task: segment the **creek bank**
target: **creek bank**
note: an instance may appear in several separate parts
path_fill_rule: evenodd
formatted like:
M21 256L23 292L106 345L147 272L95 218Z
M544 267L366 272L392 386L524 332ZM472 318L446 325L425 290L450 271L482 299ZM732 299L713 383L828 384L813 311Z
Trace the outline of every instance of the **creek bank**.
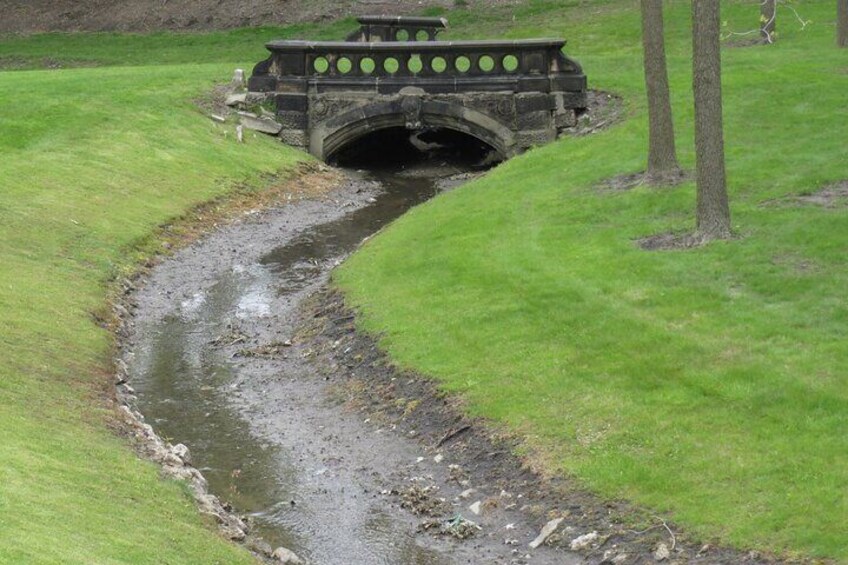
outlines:
M541 475L515 454L522 451L520 441L483 420L469 419L456 399L440 391L433 380L410 371L401 370L378 348L375 338L356 329L356 312L346 306L343 294L326 287L311 297L300 312L298 342L321 375L342 409L358 412L381 429L388 429L402 437L414 437L428 457L445 462L449 482L463 490L455 497L467 505L476 500L490 510L517 510L527 528L507 530L513 535L504 535L504 543L522 547L530 562L538 563L528 543L557 551L582 563L647 563L661 561L670 563L751 564L780 563L779 559L754 551L746 552L698 542L672 524L624 501L603 501L566 477ZM427 532L429 520L421 520L420 529Z

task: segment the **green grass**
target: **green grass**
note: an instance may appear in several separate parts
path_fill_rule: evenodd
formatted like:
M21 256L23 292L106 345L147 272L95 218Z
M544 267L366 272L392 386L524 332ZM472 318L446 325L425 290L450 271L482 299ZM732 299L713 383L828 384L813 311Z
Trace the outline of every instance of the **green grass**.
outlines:
M725 52L727 145L734 223L742 238L689 252L643 253L630 239L666 230L691 228L694 193L691 184L672 191L637 190L624 194L600 194L591 188L597 180L641 168L646 138L636 6L632 1L559 2L548 0L495 9L470 8L451 12L449 37L566 36L570 52L583 62L593 84L627 96L630 121L587 139L562 141L504 164L486 178L415 210L364 248L336 277L399 363L424 370L467 399L469 408L525 435L554 469L574 474L605 496L627 497L671 516L697 534L731 543L848 560L846 381L846 209L760 205L766 201L808 191L848 175L844 148L847 53L834 50L831 6L821 3L797 6L814 23L803 33L786 17L778 46ZM259 137L242 146L197 112L190 102L238 66L247 68L264 57L263 41L283 37L339 38L352 27L351 23L197 34L56 34L0 38L0 68L31 69L0 73L0 458L0 563L239 563L252 559L204 526L181 485L159 480L155 466L140 461L104 426L111 413L104 398L111 338L90 316L103 308L107 281L144 256L135 250L158 227L197 203L228 193L238 181L258 188L260 173L285 169L303 156ZM673 2L668 21L669 55L682 160L692 166L687 3ZM755 3L733 3L723 16L735 30L756 26ZM45 58L52 64L97 67L43 71Z
M111 413L106 396L111 336L96 325L90 313L104 309L109 277L127 272L142 254L134 250L160 225L179 216L193 205L230 192L237 183L260 188L260 175L290 168L305 156L262 137L248 136L246 145L236 144L232 130L206 119L191 102L218 81L227 81L236 65L262 58L262 31L232 33L235 49L228 51L226 34L199 36L42 36L0 39L0 52L9 57L36 59L48 55L122 65L49 71L0 72L0 398L0 563L251 563L254 559L245 551L222 540L202 520L181 484L159 480L157 467L142 461L106 425ZM215 48L206 54L204 42Z
M336 273L335 281L363 313L362 326L382 336L381 343L400 365L423 371L466 400L468 409L522 435L551 469L572 474L603 496L627 498L669 517L700 538L744 547L848 561L848 280L848 209L768 202L816 190L848 176L847 132L848 52L834 48L834 11L831 3L803 3L796 6L813 23L802 33L788 11L778 26L782 33L777 46L724 50L725 120L730 198L737 239L687 251L646 253L633 245L636 238L671 230L692 230L695 196L692 182L670 191L641 187L627 193L602 193L592 187L602 179L643 169L647 136L637 3L613 0L605 2L530 2L524 7L451 12L452 37L559 35L569 39L568 51L583 63L593 87L616 91L626 97L630 120L585 139L565 139L505 163L483 179L420 206L372 240ZM688 2L673 2L667 14L669 62L680 156L686 167L693 167L689 11ZM756 2L727 2L722 17L733 31L757 26Z

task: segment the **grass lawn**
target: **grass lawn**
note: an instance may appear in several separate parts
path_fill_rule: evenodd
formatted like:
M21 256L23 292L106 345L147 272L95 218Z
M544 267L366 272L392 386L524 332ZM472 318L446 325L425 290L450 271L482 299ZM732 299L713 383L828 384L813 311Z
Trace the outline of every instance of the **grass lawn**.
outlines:
M727 142L734 224L742 238L687 252L647 253L634 248L631 238L693 226L694 193L691 184L669 191L641 188L622 194L597 193L595 181L642 167L646 134L636 4L631 0L568 2L535 0L521 7L451 11L451 37L524 37L542 34L569 37L569 51L584 63L593 85L626 95L632 119L592 138L561 141L504 164L486 178L420 207L371 242L335 278L364 312L366 328L385 333L384 344L400 363L429 373L466 399L470 410L525 435L551 470L569 472L606 496L627 497L666 514L700 535L733 543L848 560L848 432L846 402L846 249L846 208L762 204L848 177L846 151L848 52L833 49L833 14L829 3L801 3L796 7L813 22L804 32L785 14L777 46L725 51ZM144 256L135 250L158 227L197 203L228 193L238 183L261 187L260 174L288 168L304 156L259 137L242 146L197 112L190 100L233 71L264 58L263 41L279 37L339 38L352 23L197 34L59 34L0 38L0 70L0 85L0 563L239 563L252 559L205 528L180 484L159 481L155 466L139 461L107 428L110 337L90 316L103 309L108 280ZM671 2L667 33L681 157L692 165L687 2ZM730 29L756 26L756 4L728 3L724 16ZM47 60L77 69L39 70Z
M260 174L287 170L306 156L265 138L249 136L244 146L200 113L190 101L231 76L232 70L263 58L263 41L278 35L274 30L191 36L54 35L0 38L0 61L16 61L15 66L39 66L45 56L61 61L97 63L100 67L0 72L0 415L0 563L251 563L253 558L206 527L180 483L160 481L156 466L141 461L107 428L111 407L106 400L111 336L96 325L90 313L104 310L109 278L129 270L143 254L135 251L157 226L179 216L195 204L231 192L235 186L261 188Z
M569 38L568 51L583 63L592 86L625 95L630 118L618 126L584 139L566 139L511 160L482 179L417 208L372 240L336 273L335 281L362 312L362 326L383 336L381 342L399 364L431 375L466 401L468 409L526 437L529 450L551 470L570 473L604 496L628 498L667 517L704 540L848 562L848 207L801 204L791 198L848 177L848 50L835 49L833 2L801 2L793 5L810 23L803 32L789 10L780 12L779 41L775 46L724 50L725 128L733 225L740 238L689 251L645 252L632 240L665 231L693 229L695 196L692 182L675 189L640 188L616 194L595 189L599 180L644 168L647 132L637 2L614 0L605 2L531 2L524 7L451 12L452 37L553 35ZM667 42L680 156L686 168L693 168L689 2L668 3ZM725 2L722 18L730 30L743 31L757 26L757 2Z

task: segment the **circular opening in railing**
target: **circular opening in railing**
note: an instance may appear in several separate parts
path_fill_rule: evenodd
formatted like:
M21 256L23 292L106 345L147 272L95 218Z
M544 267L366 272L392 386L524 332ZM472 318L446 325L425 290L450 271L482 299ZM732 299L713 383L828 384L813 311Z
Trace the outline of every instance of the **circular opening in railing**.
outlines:
M395 41L404 42L409 41L410 37L410 32L406 29L401 29L396 32L395 37Z
M447 68L447 63L445 59L440 56L435 56L431 61L431 70L437 73L443 73Z
M519 66L519 62L517 57L513 55L506 55L502 61L503 68L508 72L513 72L517 71Z
M326 73L329 69L329 64L328 60L324 57L319 57L314 60L313 67L316 72L320 74Z
M423 69L423 63L419 55L414 55L409 58L408 64L408 69L411 73L416 74L420 73Z
M369 74L373 73L376 67L375 61L371 57L367 57L360 60L360 70L365 74Z
M478 64L481 71L486 72L491 72L495 67L495 63L493 58L489 55L485 55L480 58Z
M428 31L424 29L419 29L416 34L415 37L417 41L427 41L430 39L430 35Z
M393 57L390 57L385 59L383 66L384 70L389 74L393 74L397 73L397 72L400 67L399 63L397 59Z
M340 73L344 74L348 74L353 69L353 65L350 59L346 57L341 57L337 62L337 68Z
M458 72L464 73L468 72L471 68L471 62L469 58L465 56L459 56L455 61L455 67Z

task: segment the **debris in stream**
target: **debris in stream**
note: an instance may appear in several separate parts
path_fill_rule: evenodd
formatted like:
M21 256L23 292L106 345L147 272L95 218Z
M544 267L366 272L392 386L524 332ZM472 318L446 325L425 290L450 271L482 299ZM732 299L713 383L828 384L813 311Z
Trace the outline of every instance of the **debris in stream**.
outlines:
M482 530L481 526L470 520L466 519L462 516L458 514L452 518L446 520L440 519L427 520L419 526L419 531L429 532L438 535L450 536L462 540L474 536L477 532Z
M246 342L250 338L238 329L228 326L228 331L221 335L210 341L209 344L216 347L224 347L231 346Z
M269 357L274 358L282 355L283 350L291 347L292 343L290 339L283 341L274 341L270 343L251 348L245 348L238 351L232 356L236 357Z
M402 499L401 506L403 508L409 510L418 515L435 516L440 516L446 513L447 507L445 500L433 495L439 488L435 486L429 486L423 487L414 485L398 493Z

